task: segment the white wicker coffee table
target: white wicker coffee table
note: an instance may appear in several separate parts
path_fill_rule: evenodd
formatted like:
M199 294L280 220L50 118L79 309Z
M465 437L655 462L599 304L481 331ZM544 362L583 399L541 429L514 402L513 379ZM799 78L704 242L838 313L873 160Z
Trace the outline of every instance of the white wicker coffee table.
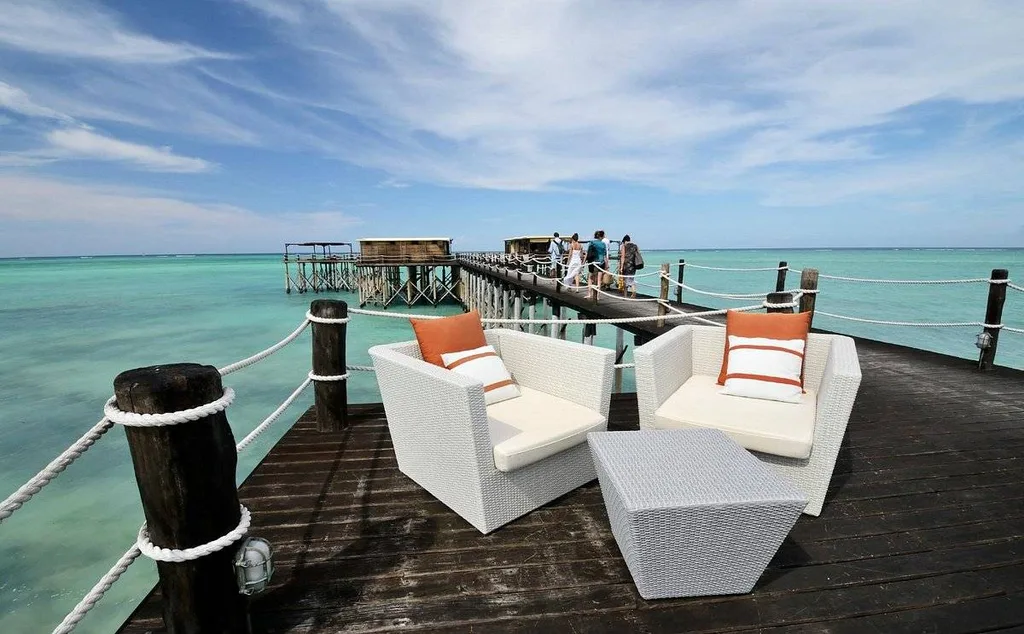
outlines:
M710 429L591 432L588 438L612 530L639 592L644 599L747 593L751 590L807 504L806 496L718 430Z

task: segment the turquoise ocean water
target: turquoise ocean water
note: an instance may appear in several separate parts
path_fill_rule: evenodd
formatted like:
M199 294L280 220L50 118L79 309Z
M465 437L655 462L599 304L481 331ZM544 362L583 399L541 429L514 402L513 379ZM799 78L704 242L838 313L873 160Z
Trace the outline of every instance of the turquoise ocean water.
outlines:
M0 260L0 497L5 497L99 420L115 374L125 369L167 362L194 361L223 366L284 338L301 321L312 295L285 295L279 255L250 256L132 257ZM0 632L49 632L133 541L142 517L123 431L115 428L62 476L0 527ZM780 260L839 276L915 279L987 278L992 268L1009 268L1012 277L1024 280L1024 250L906 250L702 251L645 253L648 273L663 261L734 267L774 266ZM829 312L886 320L974 322L983 320L988 285L930 286L881 286L822 280L817 308ZM309 368L309 339L307 334L265 362L227 378L239 395L228 414L238 440L255 426L301 382ZM974 359L976 329L894 328L847 322L818 316L815 326ZM140 559L79 628L83 632L112 633L156 579L153 564ZM368 365L368 346L412 337L406 321L357 318L349 325L349 362ZM775 272L720 272L687 268L686 284L700 289L744 293L774 288ZM239 458L239 479L245 476L311 400L307 392L271 431ZM1003 334L997 363L1024 368L1024 335ZM372 374L361 373L350 381L350 402L379 401ZM1003 322L1024 328L1024 293L1009 291ZM717 300L686 292L685 301L719 308L748 303ZM601 327L597 344L614 347L614 329ZM569 337L579 341L581 329L571 327ZM627 373L625 389L632 390L632 376ZM797 286L797 276L792 273L789 286Z

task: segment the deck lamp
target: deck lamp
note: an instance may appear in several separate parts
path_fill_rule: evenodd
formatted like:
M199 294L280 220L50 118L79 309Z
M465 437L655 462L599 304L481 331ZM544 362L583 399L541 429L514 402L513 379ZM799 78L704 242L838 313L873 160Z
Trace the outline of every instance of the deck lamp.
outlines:
M982 351L986 350L990 348L992 343L992 335L986 331L983 331L977 335L976 340L976 347Z
M236 556L234 563L240 593L247 596L251 596L264 591L269 584L274 572L273 558L273 549L269 542L261 538L255 537L249 537L243 543Z

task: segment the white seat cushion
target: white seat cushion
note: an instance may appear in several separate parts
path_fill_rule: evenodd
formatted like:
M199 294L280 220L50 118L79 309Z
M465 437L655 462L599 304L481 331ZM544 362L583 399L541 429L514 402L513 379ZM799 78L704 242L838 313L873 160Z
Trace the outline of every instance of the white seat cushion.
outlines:
M572 402L528 387L520 386L521 396L487 406L495 466L499 471L510 472L541 460L586 441L587 432L606 430L606 418L599 413Z
M676 428L707 427L719 429L746 449L793 458L809 458L812 448L816 407L816 394L808 389L799 404L787 403L720 394L721 387L714 376L693 375L655 411L655 427L665 429Z

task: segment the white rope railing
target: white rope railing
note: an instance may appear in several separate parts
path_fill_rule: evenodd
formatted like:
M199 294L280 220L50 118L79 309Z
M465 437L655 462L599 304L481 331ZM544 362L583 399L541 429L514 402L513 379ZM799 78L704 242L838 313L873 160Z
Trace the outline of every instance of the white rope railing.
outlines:
M236 445L236 452L243 452L255 439L267 430L281 415L302 393L314 380L308 376L268 417L258 425Z
M986 277L980 278L947 279L931 280L919 280L887 279L865 278L849 277L829 275L819 273L819 279L824 279L847 282L904 285L945 285L962 284L985 283L997 284L1002 283L1007 283L1007 280L994 280Z
M110 570L106 573L100 579L53 631L53 634L70 634L86 615L106 593L120 578L142 553L137 545L134 545L124 553Z
M700 265L687 262L682 264L686 268L691 268L705 270L733 272L761 272L785 270L789 270L789 267L752 267L748 268L738 267L720 267ZM671 263L670 266L678 267L680 263Z
M219 369L220 375L225 376L253 365L267 358L283 348L300 336L310 323L309 315L307 313L307 319L302 322L291 334L272 346L251 356L231 364Z
M107 418L103 418L87 432L70 446L62 453L0 504L0 523L9 518L35 495L51 482L70 465L81 456L101 437L115 424Z
M817 310L815 314L842 320L864 323L868 323L882 325L904 327L934 327L938 328L945 327L957 328L962 327L975 327L1000 329L1005 328L1000 324L986 324L982 322L918 322L896 321L880 320L848 316Z
M512 325L549 324L553 325L574 324L580 325L593 324L605 324L609 325L643 323L661 320L673 320L720 315L724 315L730 310L745 312L763 309L763 303L728 309L719 309L690 313L680 312L675 314L642 316L618 318L580 319L528 319L506 318L481 318L482 323L495 325L508 324ZM438 319L444 317L437 315L412 314L406 313L392 313L362 309L349 309L350 314L359 314L392 318L417 319Z
M1022 287L1011 282L1007 281L1006 283L1008 288L1021 292L1024 292L1024 287Z

